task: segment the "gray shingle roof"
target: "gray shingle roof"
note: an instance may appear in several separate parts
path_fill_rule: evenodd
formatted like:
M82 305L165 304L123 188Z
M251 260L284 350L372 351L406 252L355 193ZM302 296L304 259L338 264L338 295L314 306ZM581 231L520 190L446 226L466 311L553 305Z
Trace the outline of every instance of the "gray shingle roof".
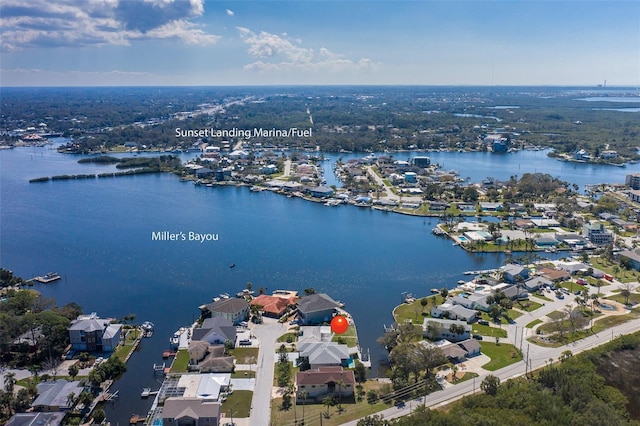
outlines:
M298 302L298 310L302 313L309 313L316 312L333 309L339 306L339 304L329 296L323 293L314 294L302 297Z

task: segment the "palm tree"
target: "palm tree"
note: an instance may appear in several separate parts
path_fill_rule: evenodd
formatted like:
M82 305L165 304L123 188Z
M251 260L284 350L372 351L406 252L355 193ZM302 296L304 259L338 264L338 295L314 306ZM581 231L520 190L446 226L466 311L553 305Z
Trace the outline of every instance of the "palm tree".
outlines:
M305 413L305 405L306 399L310 398L309 397L309 395L308 391L304 390L299 393L299 396L302 401L302 422L304 425Z
M338 399L339 397L338 407L339 411L342 411L341 401L342 395L342 389L345 385L345 384L344 380L340 379L336 381L336 385L338 390Z
M327 417L329 417L329 408L335 404L335 402L333 398L334 397L328 396L322 400L323 405L327 407L326 416Z
M68 394L67 399L67 407L70 408L74 405L75 400L76 396L74 392L72 392Z

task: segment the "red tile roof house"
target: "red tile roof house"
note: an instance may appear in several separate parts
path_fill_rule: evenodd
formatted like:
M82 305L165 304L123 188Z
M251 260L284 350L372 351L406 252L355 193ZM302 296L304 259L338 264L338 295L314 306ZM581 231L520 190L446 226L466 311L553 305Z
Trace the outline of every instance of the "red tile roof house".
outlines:
M354 398L355 378L353 371L350 370L346 371L339 367L321 367L319 368L296 373L297 398L299 398L301 392L306 391L309 399L321 400L325 397L341 394L343 398Z
M274 318L280 318L287 310L290 306L294 306L296 302L296 298L294 297L287 299L279 297L262 294L252 300L250 305L257 305L262 306L263 315Z

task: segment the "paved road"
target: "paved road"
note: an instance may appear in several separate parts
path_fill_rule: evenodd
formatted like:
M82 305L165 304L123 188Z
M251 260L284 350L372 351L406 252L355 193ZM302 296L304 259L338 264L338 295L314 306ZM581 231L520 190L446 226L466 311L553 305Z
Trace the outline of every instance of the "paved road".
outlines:
M286 332L286 325L278 323L265 323L252 329L253 334L260 340L260 347L257 365L255 385L255 390L253 394L252 405L249 424L252 426L269 426L270 422L271 402L275 362L275 358L277 338Z
M555 362L563 351L569 350L574 354L590 349L605 343L622 334L629 334L640 330L640 318L601 332L576 342L557 348L545 348L529 344L529 353L530 365L533 370L542 367L552 358ZM480 392L480 384L486 375L481 375L474 380L470 380L428 395L426 404L429 408L447 404L466 395L471 394L475 391ZM526 367L524 360L491 373L503 380L524 375ZM407 404L402 408L393 407L378 413L383 415L386 420L410 414L410 410L415 409L417 405L422 405L417 401L413 401L412 404ZM357 425L357 420L344 424L353 426ZM526 343L523 348L526 355Z

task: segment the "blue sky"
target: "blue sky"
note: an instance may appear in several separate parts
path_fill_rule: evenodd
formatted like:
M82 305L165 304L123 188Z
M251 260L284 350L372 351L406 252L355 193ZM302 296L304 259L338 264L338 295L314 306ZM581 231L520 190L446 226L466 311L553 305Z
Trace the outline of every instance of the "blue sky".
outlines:
M110 0L3 0L0 4L0 85L7 86L130 85L382 84L469 85L595 85L606 80L608 85L640 86L640 1L345 1L298 1Z

